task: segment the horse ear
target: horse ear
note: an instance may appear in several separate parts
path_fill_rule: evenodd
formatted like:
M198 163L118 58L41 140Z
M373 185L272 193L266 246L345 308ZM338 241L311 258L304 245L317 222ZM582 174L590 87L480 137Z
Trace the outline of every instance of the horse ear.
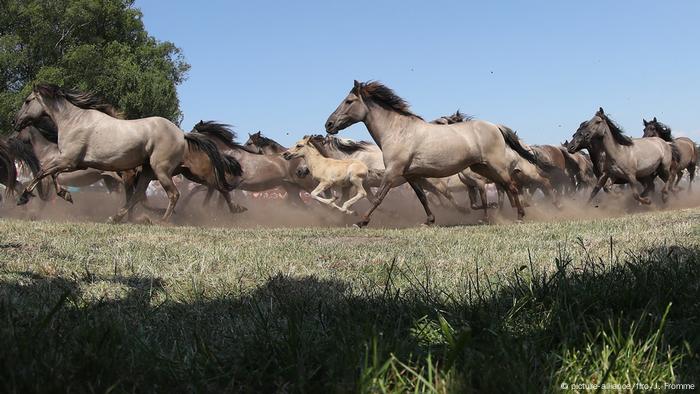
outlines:
M646 125L647 127L648 123L643 117L643 123L645 127Z
M357 81L359 80L354 80L354 88L359 89L361 86L361 82Z
M653 119L653 122L657 122L657 118L655 116Z
M601 107L599 107L598 113L601 114L605 114L603 108Z

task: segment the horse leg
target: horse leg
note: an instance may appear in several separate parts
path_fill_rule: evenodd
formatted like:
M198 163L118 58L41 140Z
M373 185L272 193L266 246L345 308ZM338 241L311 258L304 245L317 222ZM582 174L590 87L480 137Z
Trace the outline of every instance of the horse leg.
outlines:
M606 185L609 178L609 176L607 173L603 173L599 179L591 192L591 193L587 202L587 204L590 204L593 199L600 190Z
M336 198L324 198L319 195L326 191L331 185L325 182L320 182L316 188L310 193L311 197L320 202L326 205L339 208L333 204Z
M73 203L73 200L71 195L69 191L61 185L59 184L57 179L58 175L54 173L51 177L55 190L56 194L63 199L68 202Z
M174 208L179 198L180 194L172 179L172 174L164 169L160 167L155 167L154 172L156 177L168 196L169 202L165 212L161 219L161 220L165 222L169 220L174 210Z
M627 176L629 184L632 189L633 197L639 202L643 204L647 205L651 204L651 200L647 197L643 197L641 194L645 190L645 185L641 181L637 180L636 176L631 174ZM672 180L669 176L665 181ZM664 186L664 190L667 190L666 186ZM662 190L662 195L664 192Z
M425 224L429 226L433 225L435 221L435 218L430 209L428 204L428 200L422 188L418 184L413 181L408 181L409 185L411 186L422 205L427 216Z
M692 183L695 177L696 163L693 162L692 164L691 162L687 168L689 176L688 188L688 192L691 192Z
M367 226L369 223L371 215L382 202L391 188L397 186L405 181L402 176L398 175L401 172L389 169L385 170L380 186L378 194L376 196L376 200L372 206L363 216L362 220L355 225L361 228Z
M33 196L33 191L37 186L40 181L44 178L48 176L53 176L63 172L70 172L74 167L68 164L57 162L63 158L59 157L55 160L44 169L40 170L38 174L35 177L28 185L22 193L17 199L17 205L24 205L29 201L29 197Z
M354 212L348 209L359 200L367 196L367 193L363 186L363 182L361 178L355 177L351 181L355 188L356 194L351 198L345 202L341 208L341 212L342 211L348 214L354 214Z
M478 189L484 214L484 220L487 224L489 222L488 205L487 193L486 192L485 185L481 185Z
M108 222L113 223L117 223L121 222L124 216L128 214L131 215L132 208L140 201L146 198L146 191L150 182L153 178L153 172L145 166L143 170L136 179L136 184L128 187L129 191L125 191L127 198L124 205L122 207L116 214L108 219Z
M440 183L439 185L434 183L430 181L425 178L421 178L411 182L413 182L419 186L423 190L430 192L436 196L440 202L440 205L443 205L441 198L442 197L446 198L457 210L464 213L469 212L469 209L459 205L450 191L447 187L443 187L444 185Z
M539 180L539 186L543 193L549 198L551 198L553 204L556 208L561 209L562 207L560 201L560 194L562 193L557 190L559 189L554 188L548 178L543 178Z
M373 204L377 201L376 195L373 192L370 186L367 185L366 182L363 182L363 187L367 194L366 196L365 196L370 203Z
M197 194L206 190L207 190L207 187L203 185L199 184L200 185L197 185L185 196L184 197L180 203L183 210L190 202L193 197Z
M245 207L233 203L231 196L231 193L223 191L221 191L220 194L221 198L225 201L229 209L229 210L232 214L236 214L246 212L248 209Z
M300 190L298 186L291 184L284 184L283 187L287 194L286 201L288 201L291 205L302 208L306 208L306 205L301 198L299 194Z

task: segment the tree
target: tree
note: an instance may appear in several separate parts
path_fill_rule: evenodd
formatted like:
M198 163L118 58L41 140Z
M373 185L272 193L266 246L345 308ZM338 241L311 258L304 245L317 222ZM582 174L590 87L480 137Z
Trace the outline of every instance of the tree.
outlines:
M10 131L12 118L35 83L47 82L98 94L123 111L129 119L150 116L162 116L179 124L182 118L176 87L184 81L190 66L186 63L180 49L170 42L161 42L148 35L144 27L140 10L134 7L134 0L0 0L0 132Z

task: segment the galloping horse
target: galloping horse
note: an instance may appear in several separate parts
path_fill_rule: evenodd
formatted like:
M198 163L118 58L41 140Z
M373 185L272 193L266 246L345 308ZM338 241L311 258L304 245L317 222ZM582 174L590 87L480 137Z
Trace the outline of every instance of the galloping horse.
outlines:
M416 181L422 178L441 178L455 174L468 167L501 185L517 207L519 220L525 213L519 201L517 184L510 176L505 152L507 145L534 161L534 157L519 144L513 133L489 122L476 120L448 125L435 125L427 122L410 111L408 104L387 87L377 82L361 83L355 80L353 88L329 117L325 125L326 131L332 135L358 122L363 122L374 140L382 151L385 170L376 202L357 225L361 227L368 225L372 213L385 197L390 189L408 181L426 212L426 224L433 224L435 219L429 207L425 194Z
M246 149L255 152L274 156L283 154L288 149L276 141L263 135L259 130L258 132L249 135L249 139L243 144ZM301 158L286 161L288 177L293 180L300 188L310 193L318 184L315 180L305 176L308 174L308 169Z
M216 176L216 182L221 188L232 189L225 177L225 167L220 154L213 143L205 139L186 135L174 124L165 118L153 117L135 120L124 120L117 117L112 107L89 93L81 93L61 88L55 85L42 84L35 87L26 99L14 122L16 130L20 130L45 116L49 117L58 130L57 142L60 154L54 157L33 179L18 200L18 204L26 203L36 185L45 177L87 168L94 168L105 171L130 170L143 165L143 170L137 181L134 192L115 216L109 219L118 222L144 197L147 186L155 176L168 194L169 204L161 220L169 220L180 194L172 179L173 174L181 165L186 156L203 153L208 157Z
M241 165L243 169L243 175L237 189L255 192L281 187L287 192L287 198L293 203L299 206L305 205L299 196L300 188L297 183L294 173L290 169L290 164L279 155L265 155L258 149L249 147L235 142L236 136L230 125L223 124L212 121L201 121L194 126L191 132L207 135L211 140L215 142L221 152L226 155L235 158ZM186 197L184 203L196 193L205 189L202 187L197 187ZM206 195L205 204L211 196L212 190L211 187Z
M533 154L534 162L525 158L509 147L506 147L506 156L509 163L508 170L511 176L518 184L519 193L522 194L522 187L533 187L540 188L546 196L551 197L555 207L560 208L559 197L551 183L545 171L551 169L553 165L542 159L541 155ZM490 181L468 168L461 171L458 175L461 182L468 186L470 198L473 209L475 198L473 188L476 187L481 197L485 221L489 221L488 208L486 201L486 185ZM461 122L468 122L473 119L469 116L465 116L458 111L451 115L442 117L430 123L448 125ZM532 147L529 147L519 139L511 129L503 125L498 125L500 129L521 146L529 151L533 151ZM510 199L511 205L515 207L514 200Z
M589 197L589 203L610 178L616 183L623 182L632 185L634 198L644 204L651 204L650 199L646 195L653 187L653 182L657 175L665 182L661 192L663 201L667 200L668 191L672 181L671 166L674 156L678 156L678 151L670 144L660 138L654 137L633 139L625 135L621 129L605 114L601 107L590 120L581 123L568 146L568 152L573 153L587 146L589 151L599 153L601 148L605 154L605 159L603 171Z
M678 147L679 155L678 161L675 166L676 172L676 176L675 187L681 180L683 170L687 169L689 176L688 190L690 193L691 190L698 158L698 152L697 147L691 139L685 137L673 138L671 128L660 122L654 117L650 122L643 119L644 129L643 137L658 137Z
M368 196L363 184L369 173L367 165L358 159L335 159L324 157L310 140L311 136L306 136L298 142L294 146L283 153L284 159L289 160L296 158L303 158L307 164L310 174L319 184L310 194L315 199L320 202L336 208L347 214L355 213L349 209L356 201ZM335 197L329 198L324 198L319 195L332 188L343 189L350 187L355 190L355 195L343 203L342 207L335 204Z
M118 190L121 183L121 179L117 173L90 168L67 173L62 173L52 177L53 182L56 194L69 202L73 202L70 193L62 186L84 187L102 181L107 189L110 193ZM42 127L30 126L26 127L16 134L16 138L23 143L28 144L32 150L31 154L35 157L38 162L40 168L47 165L54 157L60 154L57 144L57 132L48 131L43 124ZM41 198L45 200L49 197L46 193L40 193ZM31 162L29 162L35 176L38 171L32 168Z
M371 171L365 182L368 194L368 198L373 201L374 197L369 188L372 187L379 187L385 169L384 165L382 152L377 145L366 141L356 141L345 138L340 138L336 136L326 136L325 138L319 135L315 135L311 137L311 141L323 156L336 159L354 159L359 160L366 164ZM460 206L457 202L449 189L446 179L429 178L415 180L423 190L430 192L439 199L442 197L446 199L456 208L460 211L465 211L464 207Z

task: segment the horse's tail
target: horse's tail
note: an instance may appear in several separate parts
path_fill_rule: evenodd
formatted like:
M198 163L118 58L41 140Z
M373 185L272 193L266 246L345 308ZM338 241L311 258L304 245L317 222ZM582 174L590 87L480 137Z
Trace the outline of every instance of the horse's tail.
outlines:
M522 157L531 163L536 164L538 161L535 155L524 147L520 141L517 135L513 130L506 126L502 125L497 125L507 145Z
M243 172L242 166L238 160L234 157L226 154L222 154L223 159L224 163L224 169L226 173L236 177L242 176Z
M680 150L675 142L670 142L669 144L671 148L672 156L672 161L678 163L680 162L681 156Z
M34 152L30 144L24 142L16 138L10 138L8 141L9 148L15 158L28 167L32 174L35 176L41 171L41 164ZM41 199L45 201L49 200L49 195L51 188L49 184L49 178L44 178L37 186L37 191Z
M4 143L0 141L0 164L4 169L5 174L6 178L6 190L5 192L8 197L13 195L16 187L17 177L17 170L15 166L13 155L9 147Z
M214 171L216 182L216 189L230 191L237 186L230 184L226 178L227 169L233 170L230 175L239 176L243 173L238 163L238 170L234 170L235 166L231 162L237 162L232 157L233 161L225 159L223 154L219 151L217 147L209 138L202 134L196 133L185 133L185 139L187 143L188 152L202 152L208 156ZM185 162L189 160L186 153Z

